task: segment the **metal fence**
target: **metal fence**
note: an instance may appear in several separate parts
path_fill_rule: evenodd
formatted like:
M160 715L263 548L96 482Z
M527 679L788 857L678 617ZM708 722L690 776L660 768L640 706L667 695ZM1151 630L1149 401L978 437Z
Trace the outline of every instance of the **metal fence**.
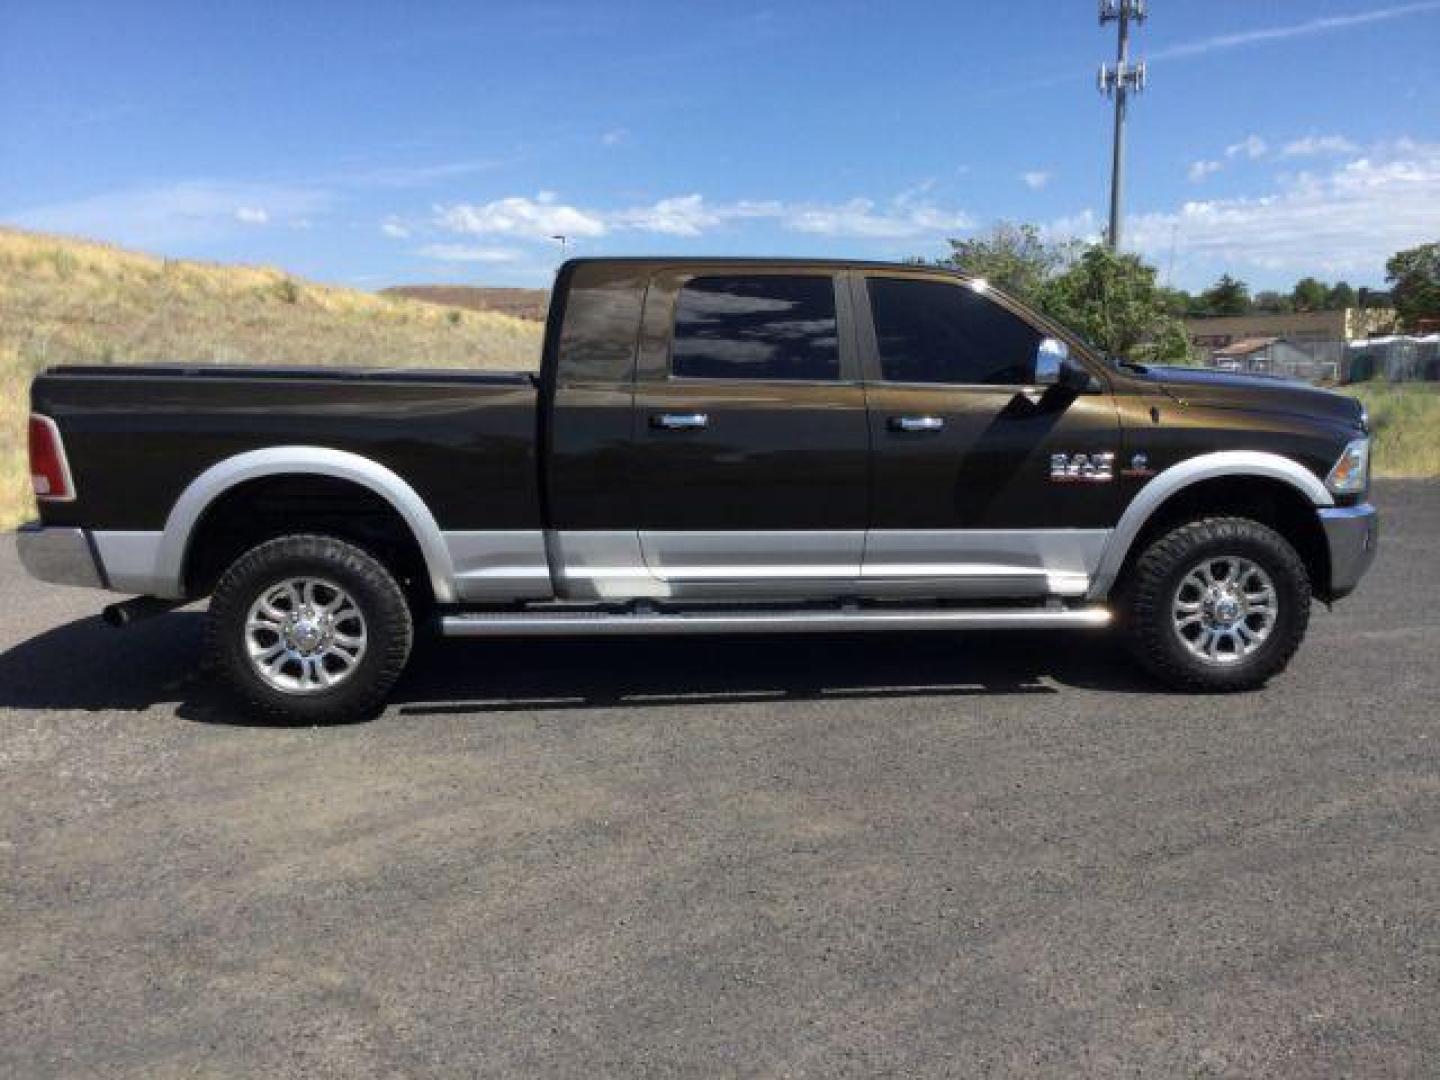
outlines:
M1393 336L1349 342L1346 351L1343 382L1357 382L1379 379L1397 382L1416 381L1440 381L1440 333L1423 336Z
M1391 336L1360 340L1277 340L1240 356L1210 355L1205 362L1210 366L1228 370L1265 374L1315 383L1342 384L1380 379L1397 382L1420 381L1440 381L1440 333L1423 336Z
M1219 350L1212 352L1207 361L1208 365L1224 370L1269 375L1318 383L1324 382L1333 383L1341 381L1345 358L1345 342L1340 340L1317 340L1291 341L1278 339L1241 354L1227 354Z

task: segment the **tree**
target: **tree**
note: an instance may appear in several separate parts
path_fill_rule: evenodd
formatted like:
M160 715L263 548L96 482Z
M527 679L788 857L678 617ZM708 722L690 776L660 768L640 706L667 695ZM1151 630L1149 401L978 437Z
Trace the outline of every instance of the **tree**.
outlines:
M1325 306L1328 295L1328 290L1325 285L1314 277L1308 276L1299 280L1294 287L1291 297L1295 310L1299 312L1310 312L1322 310Z
M1330 289L1326 299L1326 309L1331 310L1344 310L1357 307L1357 296L1354 288L1342 280Z
M1272 290L1268 290L1255 293L1252 302L1252 310L1259 312L1273 314L1288 313L1294 310L1294 305L1291 297Z
M1391 293L1392 301L1402 323L1408 328L1415 328L1421 320L1440 319L1440 242L1433 242L1395 253L1386 263L1387 281L1392 284Z
M1046 241L1034 225L1001 222L985 234L964 240L950 239L951 253L937 264L981 278L1022 300L1034 301L1046 281L1075 257L1072 244Z
M1201 294L1201 300L1207 313L1214 315L1243 315L1249 311L1251 304L1248 286L1242 281L1236 280L1226 272L1212 287Z
M1195 298L1185 290L1171 287L1160 287L1158 291L1165 310L1168 314L1178 319L1189 316L1195 310L1197 302Z
M1191 363L1188 339L1183 325L1168 309L1173 297L1155 284L1156 270L1134 255L1115 253L1103 245L1092 245L1066 269L1043 285L1036 302L1048 315L1072 329L1108 355L1156 362Z

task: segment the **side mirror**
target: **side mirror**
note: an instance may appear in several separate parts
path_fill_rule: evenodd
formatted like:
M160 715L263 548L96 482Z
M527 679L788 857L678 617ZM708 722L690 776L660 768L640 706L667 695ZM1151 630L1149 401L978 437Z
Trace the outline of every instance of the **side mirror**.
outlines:
M1058 339L1046 336L1038 345L1035 359L1034 384L1048 387L1056 387L1078 393L1086 391L1092 384L1091 376L1083 367L1071 361L1067 344Z
M1059 384L1069 356L1067 344L1055 338L1045 337L1038 343L1034 368L1034 383L1038 385L1051 386Z

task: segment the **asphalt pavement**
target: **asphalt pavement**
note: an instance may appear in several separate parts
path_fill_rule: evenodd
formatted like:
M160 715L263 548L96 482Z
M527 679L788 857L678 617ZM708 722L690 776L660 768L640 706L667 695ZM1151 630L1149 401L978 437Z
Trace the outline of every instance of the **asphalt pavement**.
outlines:
M1355 597L1315 616L1300 655L1265 691L1224 698L1167 694L1141 678L1104 636L1084 632L431 644L378 720L333 728L261 728L239 720L199 674L200 611L185 610L117 632L99 622L102 594L35 584L19 569L11 539L0 538L0 1068L2 1076L1092 1076L1440 1076L1440 483L1381 483L1381 557Z

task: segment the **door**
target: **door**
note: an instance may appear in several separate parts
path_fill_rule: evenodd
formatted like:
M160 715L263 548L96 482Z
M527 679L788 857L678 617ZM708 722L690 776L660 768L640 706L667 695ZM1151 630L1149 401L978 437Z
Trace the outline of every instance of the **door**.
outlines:
M645 563L671 595L744 594L749 596L824 594L858 579L868 513L869 432L864 395L848 324L848 291L838 291L836 274L768 267L657 274L647 296L634 412L635 468L631 478Z
M927 591L980 597L1082 595L1119 510L1112 477L1119 448L1118 417L1100 372L1090 372L1092 385L1083 390L1036 385L1036 360L1069 349L982 286L941 275L875 273L855 279L860 349L865 372L872 448L871 521L861 572L869 592Z

